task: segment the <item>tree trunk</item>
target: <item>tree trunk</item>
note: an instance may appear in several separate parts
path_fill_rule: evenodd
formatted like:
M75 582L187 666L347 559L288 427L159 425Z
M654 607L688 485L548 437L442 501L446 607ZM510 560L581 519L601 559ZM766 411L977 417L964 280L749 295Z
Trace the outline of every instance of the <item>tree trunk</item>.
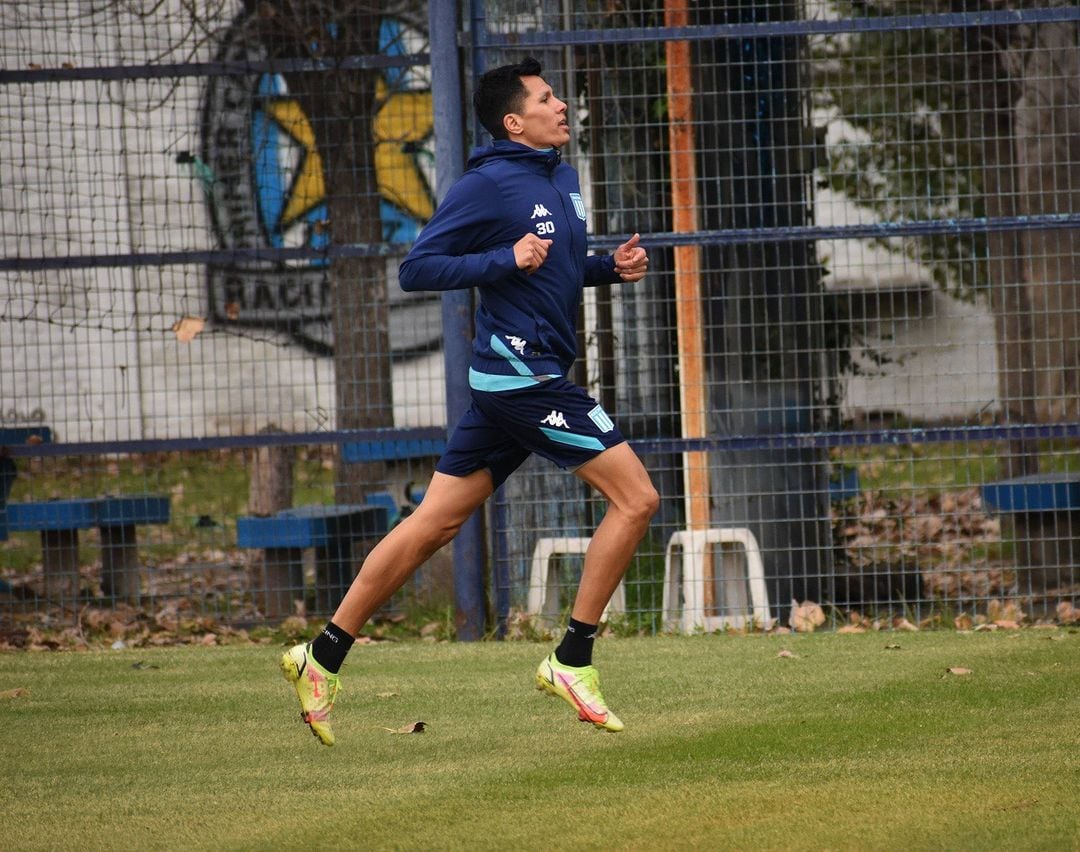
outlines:
M1080 211L1080 56L1077 24L1070 22L1040 25L1031 29L1031 42L1019 66L1019 96L1014 111L1018 213L1027 216L1065 214ZM1080 420L1080 232L1073 228L1023 231L1020 257L1031 310L1031 334L1034 375L1034 408L1040 423Z
M332 246L360 245L375 246L382 241L380 197L375 166L374 117L378 109L378 69L337 69L327 73L286 73L289 94L295 97L310 120L324 166L328 227ZM393 426L389 309L384 257L367 256L334 259L329 268L336 384L337 428L346 429ZM378 55L382 4L342 0L276 0L275 13L264 13L268 48L275 57L315 58L332 63L346 58ZM360 503L371 485L386 477L383 463L338 464L335 499L339 503Z
M972 28L967 31L971 136L979 147L973 160L983 164L983 191L988 217L1052 215L1080 210L1080 66L1077 24L1069 22L1022 28ZM1073 229L1000 231L989 235L989 276L998 336L999 382L1003 420L1007 423L1055 422L1080 418L1080 235ZM1072 584L1074 577L1075 523L1067 513L1012 515L1005 534L1014 541L1021 593ZM1013 441L1003 462L1001 474L1008 479L1039 472L1038 445L1033 441Z
M1068 22L1038 25L1023 32L1028 42L1010 56L1010 66L1020 91L1013 110L1015 144L1017 213L1028 217L1070 213L1080 210L1080 56L1077 24ZM1028 379L1025 389L1031 394L1028 415L1042 423L1080 420L1080 231L1071 228L1022 231L1017 258L1022 270L1028 312ZM1077 518L1074 512L1016 514L1013 524L1018 566L1027 570L1019 579L1021 591L1043 592L1047 589L1071 586L1076 577ZM1052 602L1042 601L1043 608L1052 609Z
M1016 216L1017 210L1015 151L1012 144L1014 88L1002 66L1008 29L972 28L964 32L966 53L969 58L968 100L969 137L977 147L971 158L972 163L982 163L982 188L986 215L991 218ZM988 234L988 271L991 299L997 334L998 373L1001 419L1006 423L1034 423L1034 385L1031 370L1031 305L1024 283L1021 259L1023 248L1019 231L995 231ZM1035 447L1024 441L1014 441L1005 457L1001 473L1007 478L1038 472L1038 460Z
M291 508L293 501L293 466L296 454L294 446L266 446L257 448L252 452L247 513L257 517L269 517L284 509ZM275 426L271 425L260 430L259 434L279 434L283 431Z

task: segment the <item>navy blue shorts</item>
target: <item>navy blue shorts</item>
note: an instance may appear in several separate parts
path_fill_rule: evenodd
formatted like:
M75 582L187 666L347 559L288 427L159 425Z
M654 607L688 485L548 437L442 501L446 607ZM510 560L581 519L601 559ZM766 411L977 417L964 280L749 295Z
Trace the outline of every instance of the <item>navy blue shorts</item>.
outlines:
M518 390L491 392L472 390L472 405L454 429L445 452L436 465L436 471L453 476L465 476L483 468L489 469L496 489L532 452L550 460L563 469L574 470L608 449L626 440L601 406L581 388L562 376L539 385Z

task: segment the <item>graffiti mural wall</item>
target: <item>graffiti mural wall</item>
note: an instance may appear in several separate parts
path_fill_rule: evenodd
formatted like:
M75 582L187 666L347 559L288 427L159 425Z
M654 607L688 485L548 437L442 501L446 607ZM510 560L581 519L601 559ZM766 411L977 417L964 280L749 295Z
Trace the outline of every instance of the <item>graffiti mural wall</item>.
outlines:
M44 423L63 441L106 441L249 433L271 424L293 432L335 428L333 342L327 260L316 253L328 244L321 117L307 115L280 73L273 73L242 4L223 4L193 24L189 5L174 2L150 16L127 4L111 4L49 22L50 39L69 47L72 59L110 69L138 68L141 63L171 63L176 77L126 75L21 87L19 99L4 102L9 120L0 136L0 157L20 165L20 186L3 188L22 211L7 238L11 255L44 259L95 256L94 265L0 273L6 293L0 313L0 360L18 369L6 371L0 391L5 424ZM433 210L432 106L428 68L407 65L382 69L376 82L378 109L372 129L386 253L395 423L402 426L444 423L440 303L436 297L403 294L395 281L398 259ZM380 50L387 56L405 56L426 51L425 34L388 18L379 29ZM27 49L14 28L0 33L0 50L11 59ZM93 33L116 29L130 38L105 43ZM36 139L33 128L63 126L66 133ZM185 262L190 252L204 253L209 262ZM248 250L239 260L227 252Z

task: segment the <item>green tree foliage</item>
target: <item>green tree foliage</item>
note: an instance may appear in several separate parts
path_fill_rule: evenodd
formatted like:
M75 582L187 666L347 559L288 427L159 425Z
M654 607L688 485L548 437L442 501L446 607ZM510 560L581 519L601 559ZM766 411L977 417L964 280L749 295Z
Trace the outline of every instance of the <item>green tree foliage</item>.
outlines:
M992 33L965 28L940 28L844 33L815 37L811 42L814 106L818 125L826 121L834 128L820 171L825 185L877 214L879 221L892 223L933 220L948 222L985 216L978 146L971 144L967 126L972 100L972 52L998 51ZM941 287L959 295L988 282L981 260L987 250L983 236L946 234L903 240L883 235L875 242L925 264ZM830 8L837 17L931 14L950 11L935 0L916 0L867 4L845 0L830 0Z

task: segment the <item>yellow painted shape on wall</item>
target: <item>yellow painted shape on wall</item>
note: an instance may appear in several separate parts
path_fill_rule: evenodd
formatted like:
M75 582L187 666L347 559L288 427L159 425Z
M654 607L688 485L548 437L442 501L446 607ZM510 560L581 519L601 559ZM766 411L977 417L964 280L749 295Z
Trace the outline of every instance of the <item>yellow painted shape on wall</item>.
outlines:
M385 83L379 81L378 96L382 104L374 119L376 177L380 194L422 222L430 219L434 211L434 204L429 187L413 156L402 148L409 143L421 143L429 137L433 128L433 103L430 91L401 91L387 96ZM325 201L326 192L323 162L317 149L314 130L296 99L276 99L267 103L264 109L268 116L304 149L303 159L289 199L283 212L281 226L285 227Z
M324 201L326 193L322 160L315 143L315 135L308 118L295 99L277 99L269 102L265 107L265 112L291 137L303 147L304 154L299 173L294 181L290 197L282 215L281 227L285 227Z
M431 134L433 126L433 104L431 91L400 91L387 96L385 84L380 80L377 95L382 104L374 120L376 176L380 193L387 200L397 205L419 220L426 221L433 215L434 206L430 191L414 157L402 149L405 144L422 142Z

